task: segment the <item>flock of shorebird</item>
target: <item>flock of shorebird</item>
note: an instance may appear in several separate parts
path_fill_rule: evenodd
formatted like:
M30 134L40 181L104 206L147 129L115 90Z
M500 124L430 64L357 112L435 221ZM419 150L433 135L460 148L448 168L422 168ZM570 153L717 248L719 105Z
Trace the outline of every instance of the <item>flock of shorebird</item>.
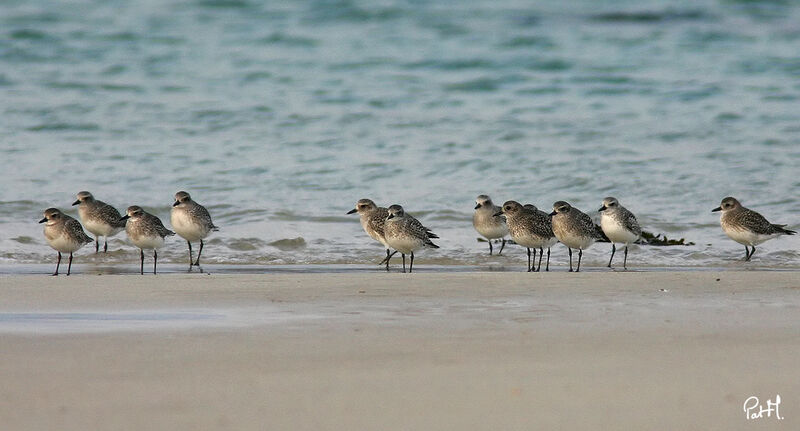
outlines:
M478 195L472 224L479 234L489 241L489 255L493 253L492 240L501 240L500 255L506 243L505 237L509 235L515 243L526 247L528 259L527 272L540 272L545 247L548 251L545 271L549 271L550 248L560 241L567 247L569 255L569 272L573 271L572 253L575 248L578 253L576 273L580 268L583 251L592 245L595 241L608 239L612 246L611 256L607 266L611 268L617 244L625 245L623 267L627 269L628 246L640 238L642 230L634 214L621 205L615 197L607 197L602 201L600 225L595 225L591 217L564 201L555 201L551 214L541 211L531 204L524 205L512 200L506 201L501 207L494 204L488 195ZM359 213L362 227L368 235L386 247L386 256L381 262L389 271L389 259L397 252L401 252L405 273L405 255L410 253L411 261L408 272L413 271L414 251L427 247L440 248L430 240L439 238L416 219L406 213L400 205L393 205L387 208L377 206L371 199L360 199L348 214ZM749 261L755 251L755 246L782 234L796 234L782 225L769 223L762 215L744 207L734 198L728 196L711 212L722 211L721 225L725 233L732 239L744 245L746 249L745 261ZM538 266L536 262L537 249L539 253Z
M154 250L153 274L157 269L157 249L163 246L165 237L178 234L187 241L189 249L189 267L200 265L200 256L204 245L203 240L210 232L218 229L213 223L206 208L192 200L188 192L180 191L176 195L171 211L171 222L174 232L166 228L158 217L146 212L140 207L135 205L127 208L126 215L122 216L114 207L94 198L90 192L82 191L77 194L77 199L72 205L78 205L78 212L83 225L75 219L54 208L47 209L39 223L45 223L44 235L50 246L58 252L58 261L54 275L58 275L59 268L63 253L69 253L68 275L70 275L73 253L92 240L84 231L83 227L95 235L96 252L99 252L99 237L104 237L104 252L107 252L107 239L124 229L132 243L140 249L140 273L144 274L144 250ZM200 246L196 261L193 261L191 241L200 241Z
M599 240L608 239L612 244L612 252L607 266L611 268L617 244L624 245L623 268L627 269L628 246L640 238L642 230L634 214L621 205L616 198L608 197L602 201L600 225L596 226L591 217L564 201L556 201L550 214L531 205L509 200L501 206L495 206L488 195L479 195L476 200L473 225L477 232L489 241L489 255L493 253L492 240L501 240L500 255L506 243L506 236L527 249L527 272L540 272L545 247L548 251L545 271L549 271L550 248L560 241L568 248L570 272L573 271L572 255L574 248L578 253L576 273L580 268L583 251ZM45 223L44 235L49 245L58 252L58 260L54 276L58 273L63 253L69 253L68 276L70 272L74 252L93 240L83 231L84 227L95 236L95 252L99 252L100 237L105 237L103 251L107 252L107 239L124 229L132 243L140 249L140 273L144 274L144 250L154 250L153 274L157 269L157 250L164 245L164 238L177 234L187 241L189 252L189 269L199 265L205 238L216 228L206 208L195 202L186 191L176 192L170 219L173 231L166 228L160 219L137 206L130 206L123 217L114 207L96 199L88 191L81 191L75 201L82 224L56 208L46 209L40 223ZM397 252L401 253L404 273L406 269L406 254L410 255L409 273L413 271L414 252L423 248L440 248L431 240L440 238L397 204L381 208L369 199L361 199L347 214L359 213L361 226L369 236L386 247L386 256L380 263L388 272L390 258ZM781 225L769 223L761 214L742 206L734 197L726 197L713 212L721 211L721 227L730 238L746 247L745 262L750 260L757 245L780 235L797 233ZM193 260L192 241L201 243L196 260ZM539 253L538 266L536 262L537 249Z

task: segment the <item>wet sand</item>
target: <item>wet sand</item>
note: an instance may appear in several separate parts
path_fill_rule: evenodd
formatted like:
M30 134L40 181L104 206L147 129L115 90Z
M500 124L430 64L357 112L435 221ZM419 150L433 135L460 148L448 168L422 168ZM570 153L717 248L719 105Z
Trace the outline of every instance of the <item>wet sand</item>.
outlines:
M118 275L34 276L2 276L0 280L0 416L6 430L164 429L169 430L230 429L340 430L373 429L789 429L797 426L800 415L800 275L796 272L708 271L701 272L555 273L283 274L122 276ZM782 422L771 417L747 422L743 402L753 394L765 401L780 393Z

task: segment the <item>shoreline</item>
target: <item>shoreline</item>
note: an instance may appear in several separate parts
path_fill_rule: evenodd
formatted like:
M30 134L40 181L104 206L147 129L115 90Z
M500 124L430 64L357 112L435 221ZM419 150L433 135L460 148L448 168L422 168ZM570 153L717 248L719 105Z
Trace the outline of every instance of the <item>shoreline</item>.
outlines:
M210 264L202 266L202 272L194 268L191 272L187 271L185 264L159 263L157 275L216 274L232 275L309 274L382 274L387 273L380 264L355 263L303 264ZM627 270L615 267L610 269L605 266L581 266L581 273L638 273L669 272L673 273L718 271L723 272L800 272L800 266L771 265L733 260L723 261L718 265L674 266L651 265L629 266ZM508 263L489 263L473 265L414 264L414 273L527 273L524 269L525 262L510 262ZM144 275L139 274L139 266L131 264L82 264L73 264L71 277L107 275L138 276L152 276L152 265L148 273L146 265ZM0 277L9 276L52 275L56 265L46 263L33 264L0 264ZM568 273L568 265L551 264L548 272L542 270L541 274ZM402 265L392 265L390 273L402 273ZM63 264L58 277L66 277L66 270Z
M187 274L156 277L66 277L20 276L0 277L0 378L4 382L0 407L5 429L269 429L317 430L338 429L549 429L729 429L791 427L800 411L800 371L795 363L800 353L800 279L794 271L685 271L681 272L611 272L600 278L594 273L457 273ZM741 405L748 397L773 398L781 394L783 421L766 418L755 424L745 420Z

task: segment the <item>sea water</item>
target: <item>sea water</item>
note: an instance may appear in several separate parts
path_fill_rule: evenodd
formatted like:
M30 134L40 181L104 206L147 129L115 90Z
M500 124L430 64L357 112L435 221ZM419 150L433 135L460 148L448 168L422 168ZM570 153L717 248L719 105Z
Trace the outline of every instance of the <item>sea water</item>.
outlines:
M208 208L219 230L207 239L202 258L205 263L265 265L374 264L385 254L381 245L364 235L356 216L344 214L362 197L386 206L397 202L440 236L440 249L418 252L416 265L523 266L526 259L522 247L507 246L501 257L491 256L470 223L476 195L489 194L498 206L510 198L550 212L553 201L564 200L595 217L604 197L613 196L636 214L645 230L691 241L695 245L667 247L638 246L629 254L629 266L738 266L744 248L723 235L712 209L730 194L775 222L800 227L800 3L788 1L526 1L512 0L440 2L397 0L256 2L244 0L130 1L8 1L0 3L0 264L10 267L54 262L56 253L46 245L38 221L47 207L57 207L76 217L75 194L84 189L121 210L136 204L161 217L167 226L174 193L183 189ZM800 267L799 237L784 237L758 247L754 266ZM77 263L138 266L138 252L121 233L109 241L110 254L95 256L92 244L77 252ZM164 263L188 261L185 241L173 236L158 256ZM605 265L611 246L599 243L584 253L584 265ZM555 246L554 264L566 264L565 247Z

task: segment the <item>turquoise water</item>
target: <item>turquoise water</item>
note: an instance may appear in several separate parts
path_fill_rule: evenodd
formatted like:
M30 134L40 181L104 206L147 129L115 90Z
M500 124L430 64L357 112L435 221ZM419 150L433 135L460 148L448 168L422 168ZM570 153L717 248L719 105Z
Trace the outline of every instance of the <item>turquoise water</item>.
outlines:
M174 1L7 1L0 4L0 154L5 163L0 184L0 265L52 263L55 259L36 222L50 205L75 213L70 205L78 191L86 190L121 209L137 203L167 221L173 194L183 188L208 207L220 231L209 240L203 254L207 263L265 265L367 263L380 260L383 248L365 236L355 216L344 215L359 198L368 197L383 205L399 203L441 236L440 250L420 252L417 265L525 265L519 247L491 259L470 224L475 195L490 194L498 204L510 198L547 208L556 200L566 200L586 212L598 209L604 196L613 195L638 215L645 229L696 242L688 247L640 247L628 257L632 266L737 266L744 248L723 236L712 208L730 194L775 222L800 227L800 109L800 3L789 1L461 1L454 5L414 1L300 1L271 4L238 0ZM799 267L798 237L771 240L757 251L752 265ZM138 266L138 252L120 234L109 243L112 253L98 257L87 247L77 253L81 263ZM159 256L167 263L185 260L185 242L173 238ZM608 245L597 245L584 254L586 265L606 263ZM557 245L553 261L562 264L567 254Z

